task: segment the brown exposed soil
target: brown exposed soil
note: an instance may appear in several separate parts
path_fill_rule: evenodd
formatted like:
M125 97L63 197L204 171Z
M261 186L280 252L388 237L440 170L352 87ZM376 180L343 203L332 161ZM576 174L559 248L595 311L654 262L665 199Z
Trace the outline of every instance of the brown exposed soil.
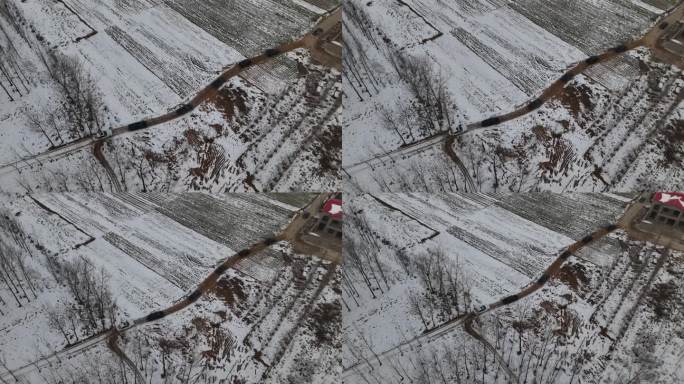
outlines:
M664 165L673 166L684 166L684 120L679 119L671 122L666 126L658 137L659 145L663 152L663 160Z
M236 303L244 303L247 297L247 293L244 288L244 283L239 278L233 277L228 278L221 278L212 290L215 295L227 304L230 308L235 310L237 307Z
M532 130L537 140L542 142L546 142L550 140L551 139L551 135L549 131L545 127L541 125L538 125L534 127L533 126Z
M333 344L336 336L339 332L341 321L341 305L338 303L323 303L315 305L316 306L311 313L311 319L308 323L309 326L313 331L319 344Z
M545 154L548 158L548 160L539 163L539 169L546 173L555 174L559 173L561 174L567 171L571 164L573 163L576 156L572 145L566 139L555 137L544 143Z
M208 102L212 103L218 111L222 113L225 121L232 121L237 109L240 113L244 114L248 111L245 99L247 95L242 89L237 89L230 86L220 89L215 95L208 99Z
M173 351L171 350L185 351L189 349L189 341L185 339L169 339L161 338L158 342L161 349L165 351Z
M647 304L653 309L654 315L657 320L667 319L671 318L672 313L677 306L675 303L678 298L676 285L671 281L655 284L650 290L647 295ZM679 306L683 305L679 302Z
M587 288L590 281L587 275L586 269L583 265L576 263L566 263L559 271L557 277L560 281L570 287L574 291L579 293L584 291L585 287Z
M552 302L545 300L540 303L540 307L550 314L555 314L558 310L558 308L556 304Z
M319 174L324 175L331 172L337 172L340 167L340 148L342 148L342 130L341 126L334 125L330 130L325 132L321 137L319 146L313 148L313 154L319 158L320 165Z
M221 135L222 134L224 129L222 124L210 124L209 126L213 129L214 129L217 135Z
M194 146L196 159L200 166L189 169L189 173L193 178L191 181L191 187L198 189L200 184L208 179L212 179L216 180L220 173L225 161L225 157L223 148L213 143L213 140L209 139L205 139L201 145Z
M194 129L190 128L183 132L186 142L190 145L194 147L196 147L200 146L203 142L203 138L200 132Z
M588 86L581 84L571 84L566 87L564 91L560 93L555 97L563 106L569 110L576 120L584 110L589 111L593 109L594 105L591 100L592 95L591 90Z
M211 326L208 320L204 318L196 317L190 322L195 326L195 328L202 333L206 333L211 327Z

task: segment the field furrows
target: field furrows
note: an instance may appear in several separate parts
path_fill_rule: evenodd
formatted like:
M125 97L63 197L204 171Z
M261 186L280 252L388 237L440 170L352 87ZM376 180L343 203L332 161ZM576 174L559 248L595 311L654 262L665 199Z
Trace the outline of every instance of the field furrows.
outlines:
M620 177L621 166L632 162L636 157L635 149L639 148L644 143L651 133L658 125L658 121L663 121L663 117L667 117L680 102L679 95L680 91L676 90L675 83L679 76L675 75L668 76L663 88L655 95L646 96L643 103L637 103L636 107L625 114L623 118L611 131L603 141L609 143L611 149L605 154L601 153L596 162L599 167L606 170L611 182L615 179ZM609 172L615 168L615 172Z
M653 266L648 275L643 277L641 280L647 279L637 289L635 288L631 295L630 305L626 305L620 312L619 321L614 321L609 330L610 334L615 335L615 339L614 344L618 344L632 325L632 321L637 313L637 311L642 304L645 296L650 290L659 273L667 260L668 252L662 250L651 253L651 260L647 260Z
M523 0L509 3L509 7L524 15L538 25L587 54L596 54L619 42L627 40L632 36L636 36L647 27L653 14L631 2L619 0L600 0L596 1L584 0L561 2L551 2L544 0Z
M590 146L586 149L583 157L588 163L593 162L593 158L598 151L603 151L607 137L611 134L612 130L624 117L627 112L633 110L636 104L647 98L648 86L648 76L643 76L631 83L631 85L619 94L614 96L600 114L590 121L590 128L595 131L600 132L597 137L593 140Z
M489 231L484 228L477 228L477 233L471 232L472 228L464 229L464 228L453 226L446 230L451 235L494 259L531 278L541 271L546 267L545 262L548 257L548 253L542 249L522 242L513 241L504 236L494 231ZM508 244L505 246L496 244L486 239L483 235L498 240L500 244ZM521 249L525 250L525 253L515 252Z
M237 160L237 164L243 165L249 174L255 175L254 183L258 190L269 189L276 185L311 138L321 130L322 119L330 115L332 109L336 110L339 93L339 78L331 73L315 73L308 76L304 83L289 87L252 125L259 128L260 136L254 140L250 144ZM236 181L228 186L228 191L242 187L242 181ZM229 167L228 172L241 172L240 170Z
M282 181L286 183L290 181L289 175L293 172L300 170L293 166L296 161L304 157L308 158L313 150L312 146L316 143L320 143L320 137L326 130L327 125L342 108L342 97L340 92L334 92L331 96L335 98L331 104L327 100L321 104L328 107L321 112L316 112L308 118L309 122L303 122L304 126L309 125L313 128L305 136L303 130L301 133L302 139L298 144L293 145L299 149L285 156L276 168L278 171L272 173L270 177L263 185L270 185L272 190L285 190L280 188ZM301 176L295 175L293 179L298 180Z
M273 355L266 354L270 357L270 366L267 374L282 361L285 355L297 340L295 337L302 326L308 322L311 311L320 296L322 292L336 273L336 268L332 266L324 267L326 273L320 277L320 281L315 290L305 303L303 308L296 317L292 319L291 326L283 336L279 338Z
M624 207L624 203L606 196L590 194L584 195L559 195L547 193L533 193L531 194L513 194L500 196L498 205L528 220L554 231L575 239L579 239L602 223L613 222Z
M156 76L178 95L184 97L190 94L194 89L200 87L197 82L190 82L186 76L178 76L184 72L183 68L175 63L168 61L165 57L164 59L157 57L154 53L123 30L117 26L111 26L105 30L108 35L119 44L152 73Z
M618 92L630 86L632 82L640 77L639 60L632 56L624 55L613 59L607 62L598 64L585 70L584 74L597 82L606 88L614 92Z
M340 0L305 0L306 2L324 10L330 10L340 4Z
M392 195L382 195L380 199L387 201L392 205L400 209L407 214L415 218L421 218L420 220L433 228L437 225L447 228L453 224L450 221L442 217L443 214L450 216L452 212L430 211L426 211L421 205L426 204L431 205L424 195L418 193L403 195L401 200L394 200ZM431 214L427 212L437 212L440 214Z
M284 290L270 300L267 305L261 308L259 312L259 317L245 339L248 344L252 346L257 350L264 352L265 348L270 344L292 310L298 311L302 308L294 306L300 298L309 294L311 283L318 274L318 267L321 262L314 262L310 260L304 261L298 260L292 264L291 272L285 278L291 281L288 281Z
M129 193L114 194L113 197L122 202L122 205L133 207L138 210L142 213L146 213L151 211L158 207L153 203L153 199L151 198L151 194L140 195Z
M549 76L543 76L539 70L534 70L537 62L531 57L529 62L521 63L521 59L525 59L525 57L513 56L506 56L501 53L501 49L496 49L484 42L476 36L459 27L450 32L452 35L498 72L523 92L529 96L533 95L536 91L544 87L549 80Z
M227 45L234 48L246 57L254 56L264 49L273 47L274 42L282 42L294 39L302 35L312 23L314 16L312 12L290 1L278 0L247 0L239 2L225 2L217 0L164 0L167 5L210 34ZM262 69L275 77L292 78L296 67L289 58L281 58L272 64L268 70ZM268 84L261 84L262 89Z
M617 164L616 171L609 175L610 179L609 186L619 185L628 172L636 163L637 158L645 153L644 148L663 128L667 123L669 119L674 113L676 109L680 107L682 100L684 100L684 94L682 91L683 85L680 84L677 88L674 101L669 103L669 106L659 108L652 117L654 122L647 126L650 127L642 135L641 140L631 147L626 148L622 151L624 155Z
M321 289L325 286L321 282L323 279L325 269L320 262L311 266L305 281L298 280L294 285L300 290L296 298L280 315L280 319L275 328L270 330L266 342L262 344L262 351L266 360L271 365L276 365L282 356L281 349L292 341L292 337L296 331L306 320L311 303L316 301Z
M229 199L218 199L202 194L183 194L168 202L161 202L158 211L180 224L236 251L251 245L260 240L266 235L278 232L282 226L286 224L292 214L289 210L273 204L264 196L254 195L231 195ZM238 223L240 224L231 226L226 223Z
M49 194L40 197L40 201L69 221L87 232L94 230L104 233L109 232L111 228L115 228L119 226L121 219L130 218L140 213L121 205L115 201L109 201L109 197L102 194L94 194L93 198L98 201L103 203L105 208L110 216L105 215L101 212L97 211L86 202L80 200L69 194Z
M239 270L243 273L261 282L272 281L277 275L285 263L282 253L277 250L269 248L260 252L252 258L241 261L235 268Z
M170 247L164 247L160 243L155 244L162 252L163 257L157 257L150 252L134 244L130 241L115 233L106 233L103 238L113 246L164 278L168 281L184 291L188 291L192 288L206 275L205 271L208 269L198 264L196 259L192 261L187 255L180 254Z

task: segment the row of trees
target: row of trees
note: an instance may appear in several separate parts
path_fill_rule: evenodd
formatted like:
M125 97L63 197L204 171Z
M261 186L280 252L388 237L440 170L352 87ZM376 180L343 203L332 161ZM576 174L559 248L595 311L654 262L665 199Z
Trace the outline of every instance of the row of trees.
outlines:
M442 72L435 67L429 57L422 56L418 57L410 56L399 50L393 50L389 56L390 62L403 83L407 85L411 98L407 105L401 105L399 109L409 113L405 116L400 116L400 121L407 122L406 117L414 126L406 126L407 131L413 136L413 127L421 137L427 136L455 128L458 124L454 115L455 108L450 92L447 87L446 78ZM385 117L386 125L394 129L395 123Z
M26 118L31 127L43 134L53 147L61 145L71 140L91 136L103 128L107 121L108 110L103 101L102 95L97 86L95 81L85 68L79 59L71 57L49 50L39 55L57 91L57 105L49 105L26 110Z
M419 317L425 328L432 328L461 315L469 311L472 305L471 292L471 282L464 274L460 264L460 259L449 256L441 249L429 249L424 253L409 255L404 251L405 267L408 274L417 276L423 289L421 292L411 291L408 295L412 312Z
M552 316L544 313L536 313L524 306L517 306L504 316L492 315L478 321L478 331L486 341L481 341L466 334L461 327L454 328L449 335L457 338L458 342L436 340L415 342L403 348L404 353L379 356L372 350L370 345L349 347L357 354L363 354L367 363L374 367L372 371L358 374L363 383L378 384L402 382L411 383L462 383L505 384L513 382L536 384L546 384L557 383L563 376L563 382L578 382L581 371L588 357L582 350L572 353L575 349L555 328L556 324ZM586 340L581 340L580 345L584 348ZM509 376L509 369L514 377Z
M60 332L68 343L78 341L83 333L87 336L98 332L102 332L113 326L115 321L116 305L109 287L110 276L102 269L97 269L88 261L82 258L78 258L72 261L61 261L48 255L47 260L47 266L55 281L66 286L75 300L77 305L46 308L51 326Z
M385 273L386 266L379 259L381 248L378 240L363 213L357 213L356 209L352 207L349 214L345 217L345 239L343 243L344 265L342 269L342 287L347 296L359 306L357 299L361 295L356 286L357 276L361 279L373 298L389 289L392 278ZM349 306L343 297L343 301L348 309Z
M106 124L108 111L103 102L102 95L92 77L84 67L82 61L57 52L29 25L22 12L12 0L0 0L0 19L6 23L19 35L41 60L57 93L57 105L48 105L26 110L26 120L33 129L42 133L53 147L72 140L92 135ZM0 86L12 101L12 94L28 93L30 84L17 59L19 55L10 35L0 21L0 79L5 78L10 88L5 87L0 80Z
M472 304L470 291L471 283L464 274L459 258L448 254L441 248L431 248L424 251L410 251L404 248L392 250L393 245L379 239L362 211L352 206L345 219L344 266L342 273L343 302L350 308L345 297L353 301L357 306L361 305L358 300L361 294L357 285L361 281L373 299L387 291L395 281L410 278L417 278L421 286L422 290L409 292L408 297L413 314L419 317L425 327L430 328L452 319L468 311ZM381 258L389 248L395 260Z
M6 309L2 309L10 306L13 301L19 307L37 298L38 289L31 279L33 279L32 272L26 265L26 256L30 251L22 228L19 224L7 210L3 209L0 212L0 286L4 285L10 297L4 297L0 293L0 315L5 313Z

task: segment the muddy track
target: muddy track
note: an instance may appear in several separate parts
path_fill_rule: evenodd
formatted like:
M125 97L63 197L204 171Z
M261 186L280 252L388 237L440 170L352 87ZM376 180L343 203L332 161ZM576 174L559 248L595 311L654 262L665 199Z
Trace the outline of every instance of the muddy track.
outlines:
M299 48L305 48L310 49L315 47L318 43L318 37L325 35L325 31L335 26L336 22L341 20L341 8L338 8L328 17L324 19L315 26L312 31L297 40L283 44L274 48L267 49L261 54L251 58L247 58L233 65L224 72L207 86L196 94L191 100L174 110L162 115L148 119L142 120L116 128L112 130L114 135L126 132L141 130L174 120L190 113L205 101L215 96L220 88L229 80L254 66L266 63L279 56Z
M107 339L107 344L111 351L115 354L133 371L136 378L135 383L145 383L144 378L138 369L135 363L123 352L118 345L118 339L120 335L116 330L113 330Z
M103 141L99 141L94 144L93 149L93 153L96 159L98 160L105 170L112 186L117 193L123 193L122 187L113 169L106 159L102 150L103 145Z
M473 180L467 169L463 163L457 155L453 149L453 145L456 138L454 135L448 135L444 145L444 149L450 159L454 162L461 172L465 180L466 186L465 192L477 192L477 189Z

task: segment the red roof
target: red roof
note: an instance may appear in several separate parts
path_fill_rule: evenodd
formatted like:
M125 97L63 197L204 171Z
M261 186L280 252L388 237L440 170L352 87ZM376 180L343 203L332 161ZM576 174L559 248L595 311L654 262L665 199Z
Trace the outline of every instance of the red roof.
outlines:
M342 208L342 200L338 199L330 199L324 204L323 211L335 219L341 219L343 215Z
M684 211L684 192L658 192L653 195L653 201L659 203L675 208L679 210Z

